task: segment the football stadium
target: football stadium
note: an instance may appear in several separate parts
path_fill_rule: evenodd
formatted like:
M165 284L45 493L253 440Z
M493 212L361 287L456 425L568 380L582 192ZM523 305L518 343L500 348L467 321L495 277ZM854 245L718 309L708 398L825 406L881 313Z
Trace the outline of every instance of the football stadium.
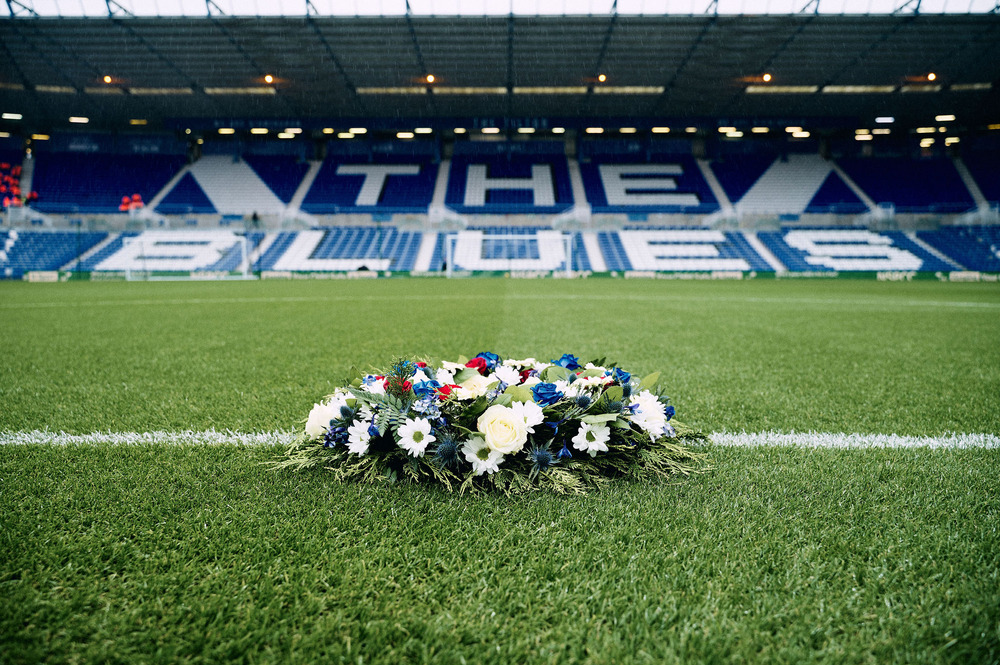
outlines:
M7 0L0 37L0 663L1000 663L1000 7L995 0L370 0Z

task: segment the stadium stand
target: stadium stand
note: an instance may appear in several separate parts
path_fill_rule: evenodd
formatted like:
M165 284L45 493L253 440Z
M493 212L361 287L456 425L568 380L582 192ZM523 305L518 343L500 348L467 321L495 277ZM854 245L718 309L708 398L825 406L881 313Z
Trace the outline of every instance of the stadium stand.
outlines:
M189 171L177 182L155 208L158 213L169 215L188 214L213 214L218 212L213 203L208 197L194 176Z
M53 271L59 269L106 238L107 233L101 232L45 231L20 231L12 229L0 232L0 275L9 279L21 279L28 271Z
M32 206L43 213L116 213L123 195L139 194L143 200L150 201L184 164L184 157L176 155L128 155L101 153L46 152L38 152L35 162L32 188L39 193L39 201Z
M565 211L573 204L569 174L563 143L559 141L497 142L462 141L455 143L451 163L445 202L449 208L461 214L553 214Z
M308 231L281 233L253 266L256 271L341 271L365 269L376 270L411 271L414 267L424 234L416 231L403 231L391 226L381 227L348 227L315 229Z
M438 166L434 161L436 157L436 145L428 143L418 142L407 144L400 142L371 143L363 141L353 141L339 145L327 155L300 207L302 211L312 214L362 213L426 213L433 195Z
M884 156L873 157L845 157L838 160L840 165L859 187L863 190L878 204L892 203L897 213L962 213L975 207L975 203L950 158L937 156L917 158Z
M978 141L973 142L969 150L963 151L962 160L986 200L995 205L1000 203L1000 137L991 136L989 137L980 137Z
M577 271L758 272L788 271L799 272L913 271L934 272L969 270L1000 273L1000 227L979 225L911 232L825 227L788 227L774 231L717 230L700 227L632 226L622 230L568 231L572 255L571 268ZM455 232L433 232L401 229L391 225L370 226L320 227L305 231L249 232L247 255L254 271L330 272L366 269L382 271L445 271L449 242L453 242L453 269L477 271L565 271L565 232L545 226L476 226ZM13 230L0 232L0 275L18 280L26 271L66 269L82 272L141 270L228 272L238 270L242 261L241 232L176 230L117 233ZM81 255L79 267L72 262Z
M917 231L918 238L952 259L965 269L987 272L1000 272L1000 226L973 226L971 227L943 227L937 230Z
M256 155L248 154L243 156L244 161L278 198L285 204L290 203L305 175L309 168L309 164L294 156L284 155Z
M763 243L788 270L796 272L923 271L947 271L955 268L915 243L900 232L877 232L861 229L797 228L778 231L764 231L757 234Z
M594 213L625 213L650 212L696 214L707 214L718 211L720 206L691 153L690 141L672 140L628 141L587 141L580 144L580 170L588 201Z

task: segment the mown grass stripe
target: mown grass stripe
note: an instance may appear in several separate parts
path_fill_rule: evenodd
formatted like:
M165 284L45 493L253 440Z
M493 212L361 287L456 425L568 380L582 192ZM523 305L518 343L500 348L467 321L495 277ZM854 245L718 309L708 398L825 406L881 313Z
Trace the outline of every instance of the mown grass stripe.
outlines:
M802 433L787 433L773 432L745 433L717 433L709 435L715 445L731 447L756 447L765 446L811 448L927 448L962 449L971 448L994 449L1000 448L1000 437L990 434L951 434L944 436L903 436L891 434L825 433L814 432ZM297 437L295 433L282 431L251 433L209 430L204 431L100 432L80 435L57 432L36 430L28 432L0 432L0 445L212 445L254 446L265 445L287 445Z
M690 295L665 293L649 294L575 294L571 293L527 294L506 293L501 297L506 301L567 301L600 302L604 301L649 302L660 303L664 301L796 305L855 307L946 308L1000 310L1000 303L951 300L927 300L886 297L857 298L775 297L758 296ZM385 295L373 294L271 297L163 298L89 300L49 302L0 303L0 310L18 310L91 307L173 306L236 304L352 303L361 302L480 301L481 294L436 293L432 294L401 294Z

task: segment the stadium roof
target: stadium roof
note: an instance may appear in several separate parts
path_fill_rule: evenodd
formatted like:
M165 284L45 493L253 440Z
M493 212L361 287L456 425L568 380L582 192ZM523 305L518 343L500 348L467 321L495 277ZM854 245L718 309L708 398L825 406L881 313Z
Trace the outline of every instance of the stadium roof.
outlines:
M599 119L640 126L703 119L706 123L775 122L870 124L879 116L894 116L898 123L929 124L943 114L970 128L1000 123L1000 14L931 15L910 9L894 14L862 16L815 13L737 16L719 14L638 16L615 13L587 16L380 16L234 17L214 14L197 18L136 17L109 0L101 17L56 18L25 14L16 0L8 0L8 9L22 13L0 21L0 131L40 131L82 124L101 129L129 127L130 121L143 121L151 128L203 121L217 126L262 123L322 126L375 118L388 125L426 118L428 125L509 123L511 119L539 119L545 122ZM62 13L70 0L48 0ZM93 0L73 0L83 8Z

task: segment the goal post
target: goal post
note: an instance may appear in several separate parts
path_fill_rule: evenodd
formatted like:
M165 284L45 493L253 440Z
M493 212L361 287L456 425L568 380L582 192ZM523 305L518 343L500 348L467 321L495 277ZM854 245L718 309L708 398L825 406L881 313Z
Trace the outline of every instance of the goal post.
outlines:
M508 249L516 243L535 242L540 244L541 240L536 234L523 234L506 232L502 233L486 233L473 231L454 231L445 235L445 274L447 278L453 278L456 270L456 250L462 233L482 233L482 240L501 241ZM550 233L559 233L561 252L558 265L554 267L539 267L538 271L544 272L549 271L553 273L562 272L567 277L573 277L573 257L574 233L570 231L561 231L545 230ZM524 260L509 256L499 259L495 258L487 259L478 257L484 261L481 265L464 266L464 269L474 272L478 270L486 272L493 270L505 270L512 273L516 270L513 266L515 261ZM502 268L495 262L506 261L506 266ZM485 267L485 261L494 262L491 267ZM482 253L484 244L480 243L478 250ZM530 272L534 271L529 267L525 267L523 271Z

